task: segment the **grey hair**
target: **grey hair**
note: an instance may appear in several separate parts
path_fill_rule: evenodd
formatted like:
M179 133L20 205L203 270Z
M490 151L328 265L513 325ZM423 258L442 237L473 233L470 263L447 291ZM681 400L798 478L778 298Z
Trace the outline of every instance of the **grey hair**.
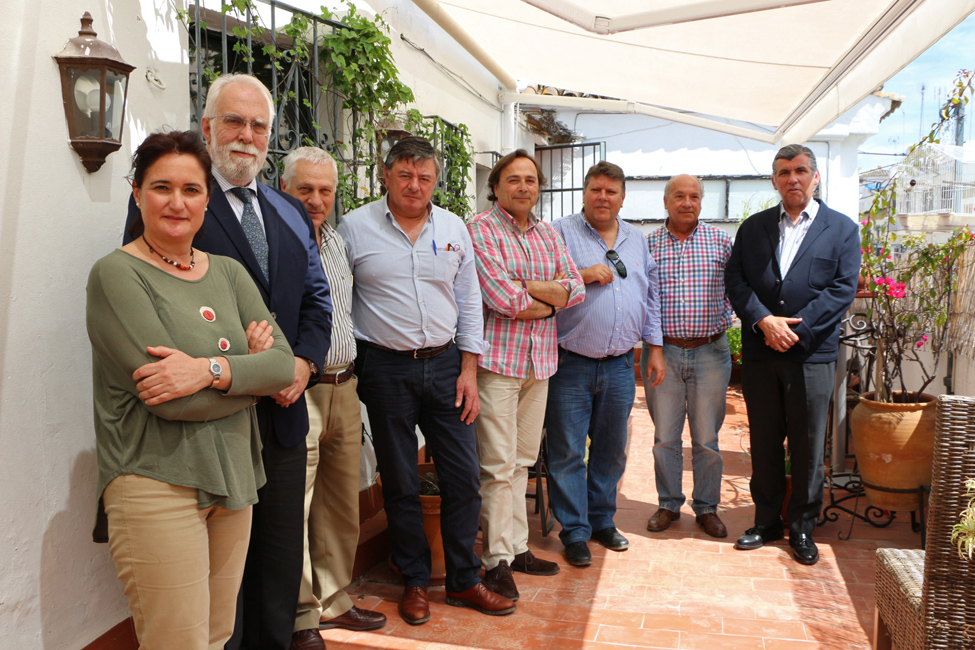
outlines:
M283 159L283 166L282 179L287 187L290 185L295 173L295 167L299 161L305 161L317 165L323 165L331 168L335 173L337 179L338 175L338 171L336 162L328 152L318 147L303 146L293 150Z
M664 190L664 195L669 197L674 180L683 177L688 177L697 182L702 200L705 193L705 189L702 181L698 177L688 174L680 174L673 176L666 182Z
M253 76L241 73L230 73L222 75L211 84L208 91L203 116L207 118L215 118L220 95L225 87L232 84L241 83L248 85L260 91L268 103L268 121L273 121L275 114L274 103L271 94L267 88L260 80Z
M776 171L776 161L781 159L790 161L803 154L808 155L811 170L815 174L818 170L817 163L815 155L811 149L805 146L796 144L784 146L777 152L773 160L772 167L773 175Z
M425 160L433 160L435 166L438 179L443 169L443 163L439 154L430 142L424 138L416 136L409 136L400 139L391 147L384 161L384 166L387 171L391 169L395 163L405 159L411 161L414 165Z

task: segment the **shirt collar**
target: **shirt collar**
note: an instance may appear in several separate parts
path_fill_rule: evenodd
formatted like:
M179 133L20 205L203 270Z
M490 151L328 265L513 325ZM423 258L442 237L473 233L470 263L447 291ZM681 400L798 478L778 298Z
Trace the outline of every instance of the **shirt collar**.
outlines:
M800 215L800 221L802 221L802 215L804 215L808 218L809 222L813 221L817 215L819 210L819 202L814 198L809 202ZM779 206L780 210L780 222L784 218L789 218L788 212L785 210L784 205L780 202Z
M520 226L517 220L512 216L497 202L494 203L495 208L502 217L515 230L521 232ZM524 232L528 232L538 224L540 220L532 211L529 215L529 226Z
M669 215L665 220L664 229L669 237L677 242L682 241L669 229L668 225L670 220ZM685 239L686 240L692 239L696 235L697 231L700 227L701 223L699 219L693 230L689 233Z
M384 213L388 219L395 221L395 216L392 214L388 204L388 193L380 199L380 200L384 209ZM427 213L428 221L433 215L433 210L434 206L432 201L428 203L427 209Z

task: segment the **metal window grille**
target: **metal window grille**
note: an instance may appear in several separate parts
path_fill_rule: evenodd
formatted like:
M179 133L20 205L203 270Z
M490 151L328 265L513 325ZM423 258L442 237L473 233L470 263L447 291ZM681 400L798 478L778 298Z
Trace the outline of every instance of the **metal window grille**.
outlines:
M548 185L540 190L536 214L544 221L550 222L563 216L581 211L583 200L583 182L586 173L591 166L605 159L605 142L558 145L536 147L535 152L543 174L547 179Z

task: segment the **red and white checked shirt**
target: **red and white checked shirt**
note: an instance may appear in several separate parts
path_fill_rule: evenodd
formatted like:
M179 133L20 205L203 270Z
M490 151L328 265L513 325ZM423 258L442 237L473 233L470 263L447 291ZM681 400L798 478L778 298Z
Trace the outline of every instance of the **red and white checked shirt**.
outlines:
M487 370L510 377L528 378L533 365L536 379L546 379L557 371L557 338L556 319L516 320L515 315L531 306L532 298L522 286L521 281L551 281L559 273L567 273L568 279L558 281L569 293L566 308L581 303L585 296L585 286L560 237L552 226L530 214L530 227L523 233L515 219L496 203L492 209L476 216L468 225L474 248L476 266L484 305L485 339L490 346L479 358L479 365Z

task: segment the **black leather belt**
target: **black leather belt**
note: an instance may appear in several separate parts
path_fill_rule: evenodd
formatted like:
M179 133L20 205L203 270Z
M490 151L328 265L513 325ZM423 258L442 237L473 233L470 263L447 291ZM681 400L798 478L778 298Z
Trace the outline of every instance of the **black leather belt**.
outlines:
M574 352L563 347L559 345L559 349L566 353L586 359L591 360L599 361L615 359L628 354L628 351L620 355L611 355L597 358L591 357Z
M393 353L411 357L415 359L426 359L436 357L450 348L455 343L451 340L440 346L409 350L398 350L390 348L374 343L367 341L361 341L371 347Z
M354 372L354 363L349 363L346 368L335 373L327 373L323 371L320 376L319 382L328 384L341 385L352 379Z
M709 337L687 338L675 338L664 336L663 339L664 343L673 345L687 349L691 349L699 347L706 344L712 343L720 339L724 332L720 332Z

